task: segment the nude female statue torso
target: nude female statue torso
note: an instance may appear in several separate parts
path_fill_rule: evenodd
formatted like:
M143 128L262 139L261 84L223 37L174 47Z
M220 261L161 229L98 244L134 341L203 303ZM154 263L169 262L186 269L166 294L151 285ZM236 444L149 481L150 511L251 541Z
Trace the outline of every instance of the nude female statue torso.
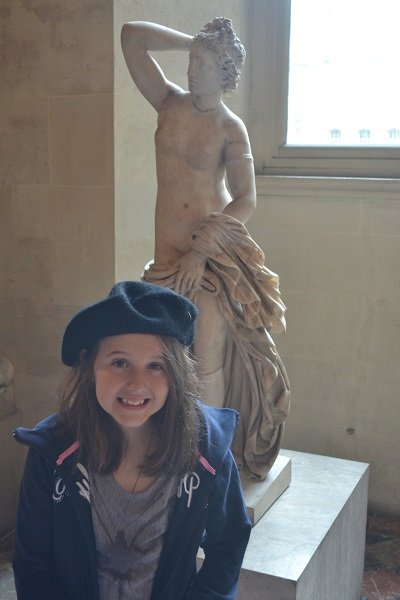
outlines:
M209 49L201 41L183 33L153 23L141 22L132 22L124 25L122 32L122 45L128 68L139 90L158 112L158 125L155 137L158 188L155 221L155 264L174 264L180 269L175 284L175 291L185 294L190 290L199 289L206 262L206 258L191 250L191 234L198 224L213 212L225 212L245 223L254 210L256 202L254 173L250 146L246 129L242 121L228 109L222 101L224 73L217 61L217 54ZM159 66L149 52L170 49L189 51L188 82L189 92L184 90L166 78ZM225 178L229 186L229 193L225 182Z
M239 119L223 104L209 111L200 111L194 106L189 93L171 92L164 101L159 111L158 126L155 137L158 188L155 221L155 262L173 264L183 255L191 250L191 235L199 223L213 212L221 212L232 200L225 183L227 156L235 144L241 145L242 125ZM179 119L179 129L175 126Z

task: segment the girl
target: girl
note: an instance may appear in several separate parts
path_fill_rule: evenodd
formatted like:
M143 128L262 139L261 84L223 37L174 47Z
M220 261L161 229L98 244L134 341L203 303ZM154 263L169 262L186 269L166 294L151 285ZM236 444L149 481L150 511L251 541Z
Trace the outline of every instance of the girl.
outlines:
M240 568L250 532L250 524L243 501L238 473L229 448L238 416L233 410L208 407L196 400L197 379L188 348L194 339L196 310L190 301L168 289L142 282L124 282L114 285L108 297L79 311L67 326L62 343L62 359L71 369L64 386L61 412L47 418L32 429L17 428L15 438L30 447L21 486L15 542L14 569L18 600L202 600L231 599L235 597ZM206 557L201 568L196 574L196 556L200 545Z

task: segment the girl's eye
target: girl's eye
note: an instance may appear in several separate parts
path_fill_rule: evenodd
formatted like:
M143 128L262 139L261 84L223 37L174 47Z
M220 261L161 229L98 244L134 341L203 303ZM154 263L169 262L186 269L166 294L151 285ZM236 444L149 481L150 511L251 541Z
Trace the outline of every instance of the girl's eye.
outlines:
M112 362L112 366L116 367L117 368L125 368L129 365L128 364L126 360L121 358L122 359L117 359Z
M156 370L157 371L162 370L164 369L164 365L162 363L158 362L153 362L149 364L149 368L152 370Z

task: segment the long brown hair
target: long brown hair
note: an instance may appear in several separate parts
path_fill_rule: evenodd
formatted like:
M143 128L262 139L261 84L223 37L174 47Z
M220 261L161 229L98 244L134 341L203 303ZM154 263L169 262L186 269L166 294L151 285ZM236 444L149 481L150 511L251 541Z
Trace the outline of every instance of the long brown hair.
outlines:
M166 469L181 475L190 470L194 470L197 461L199 444L202 433L201 416L197 401L200 394L200 387L195 364L189 350L173 337L160 336L162 354L165 359L169 388L167 400L163 408L151 417L156 431L157 447L154 452L146 457L142 466L143 473L156 476ZM95 388L94 363L98 352L99 344L82 352L78 364L71 368L60 388L61 403L60 412L60 425L63 430L66 426L73 431L80 444L77 460L84 458L90 469L100 474L112 473L119 465L125 449L125 440L123 432L116 422L98 403Z

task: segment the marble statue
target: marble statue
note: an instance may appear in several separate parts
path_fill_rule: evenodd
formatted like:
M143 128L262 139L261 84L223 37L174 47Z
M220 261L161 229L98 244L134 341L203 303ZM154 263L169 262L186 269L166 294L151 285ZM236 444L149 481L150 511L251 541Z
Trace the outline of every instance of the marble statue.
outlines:
M204 387L206 401L215 406L230 406L240 412L239 426L232 448L239 467L244 473L263 480L273 464L280 449L284 422L289 410L289 385L286 373L270 334L285 330L285 306L280 297L278 276L264 266L264 253L252 239L244 225L256 207L256 192L252 153L245 124L223 103L223 96L236 88L245 56L245 50L233 31L231 20L224 18L214 18L194 37L158 24L140 21L125 23L121 36L123 53L130 73L137 87L159 114L155 138L157 179L158 186L155 217L155 244L154 259L145 269L143 279L169 287L189 297L200 309L194 349ZM168 80L150 52L179 49L188 53L188 91Z

